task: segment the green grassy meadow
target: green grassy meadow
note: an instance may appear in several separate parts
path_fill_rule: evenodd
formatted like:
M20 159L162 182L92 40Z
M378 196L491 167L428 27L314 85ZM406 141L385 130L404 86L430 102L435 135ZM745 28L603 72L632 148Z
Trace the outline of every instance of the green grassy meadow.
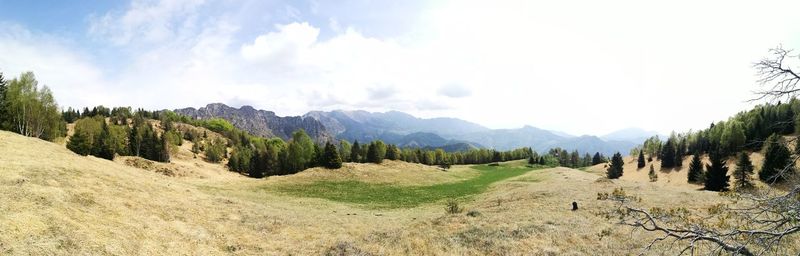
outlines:
M308 184L300 184L284 185L268 188L264 188L293 196L319 198L340 202L356 204L371 208L409 208L446 199L453 199L464 198L484 192L492 183L521 175L535 169L541 169L536 167L528 167L513 163L508 163L497 166L478 165L470 167L480 172L478 176L463 181L424 186L398 186L390 184L373 184L357 181L319 181Z

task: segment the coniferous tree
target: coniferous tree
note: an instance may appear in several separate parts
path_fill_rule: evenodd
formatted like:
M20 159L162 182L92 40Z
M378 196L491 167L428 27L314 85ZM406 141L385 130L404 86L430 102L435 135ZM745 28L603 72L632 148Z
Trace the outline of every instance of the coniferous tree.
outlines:
M704 189L712 191L727 191L729 186L729 182L730 176L726 174L728 173L728 168L725 163L725 158L721 152L720 153L718 148L709 153L710 159L710 165L706 165L706 176L705 185Z
M116 153L116 148L111 137L108 125L103 121L102 124L102 130L94 147L98 148L97 151L97 156L104 159L113 160Z
M66 147L77 154L85 156L90 154L92 145L89 136L86 132L76 132L69 138L69 142L68 142Z
M786 175L794 173L794 164L788 149L780 140L779 136L777 134L773 134L767 139L762 168L759 174L759 178L763 181L767 183L781 182L785 179Z
M682 167L683 157L683 153L679 151L681 150L677 148L676 148L674 164L675 167Z
M644 151L642 150L639 151L638 162L637 167L639 168L643 168L646 164L644 155ZM651 167L652 169L652 164Z
M691 183L698 183L703 181L705 176L703 170L702 162L701 161L700 157L700 153L695 153L690 164L689 170L687 176L688 174L688 182Z
M359 163L361 160L360 151L361 153L361 147L357 140L355 140L352 146L351 150L350 161L355 163Z
M169 153L169 144L170 146L166 133L161 136L160 135L161 142L160 140L159 151L158 161L163 162L169 163L171 161Z
M266 152L257 151L253 153L250 159L249 170L248 175L253 178L260 178L264 177L267 170L266 166L267 162L265 158Z
M492 160L492 162L502 162L502 155L497 151L493 151Z
M336 147L333 143L327 142L325 146L324 153L324 158L323 156L324 161L323 166L329 169L338 169L342 167L342 160Z
M392 144L390 144L387 146L385 159L392 160L398 160L399 158L398 154L399 154L398 150L396 145Z
M593 157L592 160L592 165L595 165L600 164L605 162L604 158L603 157L599 152L596 152Z
M659 157L661 160L661 168L671 168L675 167L675 148L673 140L669 139L664 145L661 150L661 154Z
M649 170L648 177L649 175L650 182L656 182L658 180L658 176L656 172L655 171L654 167L651 163Z
M623 170L624 162L620 153L618 152L613 155L610 166L607 170L607 177L610 179L616 179L622 176L623 174Z
M139 135L138 125L134 124L129 134L128 139L128 146L129 150L128 151L131 155L136 156L140 156L141 138L140 133Z
M751 176L754 172L754 168L750 159L749 155L745 152L741 152L734 171L734 177L736 179L733 186L737 189L748 189L754 187Z
M323 149L319 146L319 144L314 143L314 155L313 160L310 166L309 167L325 166L326 161Z
M381 141L375 141L377 142L370 143L368 147L367 156L367 161L373 163L379 164L382 163L384 155L381 155L381 151L379 143L377 143Z

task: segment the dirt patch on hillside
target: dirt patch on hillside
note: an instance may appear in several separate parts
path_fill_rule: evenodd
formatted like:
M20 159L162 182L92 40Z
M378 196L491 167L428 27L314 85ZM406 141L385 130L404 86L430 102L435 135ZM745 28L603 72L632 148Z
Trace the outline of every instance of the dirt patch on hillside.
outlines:
M162 163L149 160L139 157L129 157L117 157L116 161L125 164L125 165L137 168L154 172L167 176L172 177L189 177L204 178L204 176L188 168L186 168L180 165L169 163Z

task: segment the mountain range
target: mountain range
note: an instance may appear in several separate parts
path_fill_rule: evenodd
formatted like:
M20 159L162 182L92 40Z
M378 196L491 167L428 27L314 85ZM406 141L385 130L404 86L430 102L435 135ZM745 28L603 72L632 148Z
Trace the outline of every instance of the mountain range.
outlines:
M222 118L231 122L234 126L260 136L275 136L288 139L293 131L303 128L312 138L319 142L335 139L366 142L378 139L401 147L428 148L442 148L448 151L456 151L477 148L492 148L500 150L507 150L522 147L531 147L539 152L543 152L555 147L589 153L598 152L608 155L618 152L626 153L633 147L656 133L634 128L617 131L600 137L588 135L574 136L562 132L546 130L530 126L514 129L491 129L475 123L455 118L420 118L398 111L380 112L354 111L312 111L302 116L293 116L281 117L270 111L255 109L247 105L237 109L220 103L214 103L198 109L191 108L177 109L177 113L200 119Z

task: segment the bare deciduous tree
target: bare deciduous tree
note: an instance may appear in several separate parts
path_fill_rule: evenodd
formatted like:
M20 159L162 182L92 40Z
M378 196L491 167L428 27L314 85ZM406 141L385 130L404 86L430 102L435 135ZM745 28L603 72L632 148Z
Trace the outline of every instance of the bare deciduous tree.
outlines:
M800 61L800 56L796 55L792 55L792 50L786 50L780 46L769 51L769 56L754 64L756 70L759 77L757 81L761 84L762 89L754 93L758 96L750 101L763 100L772 100L789 99L795 96L800 90L797 86L800 81L800 75L791 68L792 61Z

